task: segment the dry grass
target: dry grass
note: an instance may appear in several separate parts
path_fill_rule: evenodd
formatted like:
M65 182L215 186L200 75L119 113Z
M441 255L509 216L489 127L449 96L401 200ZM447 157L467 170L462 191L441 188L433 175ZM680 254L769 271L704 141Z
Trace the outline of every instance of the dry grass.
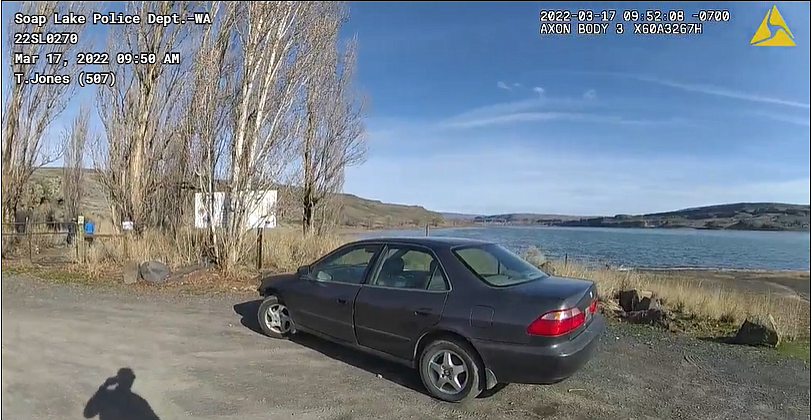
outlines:
M274 229L267 232L264 239L263 248L263 266L279 271L295 271L297 267L310 263L321 256L347 242L348 238L343 236L332 234L304 237L300 230L286 229Z
M98 237L92 246L87 248L87 261L89 265L113 263L123 263L130 260L140 261L155 260L163 262L171 267L177 267L200 263L200 256L206 253L205 232L193 229L183 229L172 235L155 230L148 230L138 237L132 236L120 237ZM293 271L298 267L310 262L347 241L346 237L336 234L303 236L300 230L291 228L279 228L264 231L262 247L262 268L274 271ZM257 251L255 246L245 256L243 263L249 267L256 267ZM99 233L107 233L105 229L100 229Z
M699 279L647 272L623 271L607 269L594 269L572 264L565 265L559 262L553 262L557 274L562 276L591 279L597 282L601 299L605 300L613 297L617 291L632 288L652 291L661 300L665 307L683 316L698 322L707 321L733 325L741 323L748 314L771 314L775 319L781 334L788 339L808 339L810 335L810 303L799 298L775 294L749 292L732 287L703 282Z

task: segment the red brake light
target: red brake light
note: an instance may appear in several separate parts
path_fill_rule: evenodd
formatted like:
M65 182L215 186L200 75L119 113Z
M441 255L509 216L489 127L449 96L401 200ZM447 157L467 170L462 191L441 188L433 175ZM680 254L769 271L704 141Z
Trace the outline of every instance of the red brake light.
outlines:
M598 300L596 299L591 302L589 306L589 310L591 313L595 313L597 309L598 304Z
M579 327L585 322L586 314L578 308L572 308L570 309L551 311L542 315L532 322L527 328L527 333L531 335L548 336L556 336L565 334Z

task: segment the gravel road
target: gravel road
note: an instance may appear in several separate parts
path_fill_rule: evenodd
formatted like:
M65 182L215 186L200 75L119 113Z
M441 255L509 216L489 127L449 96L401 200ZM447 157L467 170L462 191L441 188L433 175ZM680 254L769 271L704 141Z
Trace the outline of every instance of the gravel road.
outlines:
M356 420L365 419L571 419L801 419L810 417L810 367L803 362L768 352L690 339L646 329L611 326L603 338L598 355L578 375L558 385L544 387L512 385L494 395L464 406L441 403L425 395L415 372L305 336L294 341L274 341L252 331L256 304L250 296L191 297L152 293L100 290L49 284L29 278L7 275L2 277L2 419L7 420L81 419L101 412L101 420L237 419L241 420L294 419ZM136 376L130 392L96 391L122 367L130 367Z

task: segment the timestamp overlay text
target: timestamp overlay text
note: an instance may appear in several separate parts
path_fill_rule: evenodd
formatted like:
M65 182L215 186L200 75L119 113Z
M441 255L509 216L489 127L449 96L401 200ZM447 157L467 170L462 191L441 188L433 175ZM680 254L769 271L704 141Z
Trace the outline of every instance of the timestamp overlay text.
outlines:
M575 35L592 36L669 36L686 37L702 35L707 26L730 21L731 17L730 11L725 9L706 9L688 10L663 8L619 9L585 9L581 8L567 9L549 9L541 8L539 12L539 36L546 37Z
M163 52L118 50L114 51L96 47L80 38L81 26L98 26L103 32L105 26L136 25L211 25L212 19L208 12L194 12L185 17L175 13L165 15L153 13L142 15L96 12L86 13L56 12L49 15L16 13L12 20L15 29L12 35L12 83L21 84L78 85L82 87L97 85L114 86L116 82L116 72L109 70L117 65L181 65L181 53L177 51L167 51Z

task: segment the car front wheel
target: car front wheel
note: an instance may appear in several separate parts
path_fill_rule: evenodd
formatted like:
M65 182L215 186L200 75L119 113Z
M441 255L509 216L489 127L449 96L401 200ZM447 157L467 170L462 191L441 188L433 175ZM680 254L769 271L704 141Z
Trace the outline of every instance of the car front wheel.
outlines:
M475 351L470 345L461 341L445 339L441 339L433 342L426 347L421 354L419 365L420 376L424 385L432 396L447 402L468 402L477 397L482 391L482 368Z
M276 296L268 296L261 304L258 311L258 318L259 324L263 332L270 337L275 338L283 338L295 333L295 327L290 317L287 306Z

